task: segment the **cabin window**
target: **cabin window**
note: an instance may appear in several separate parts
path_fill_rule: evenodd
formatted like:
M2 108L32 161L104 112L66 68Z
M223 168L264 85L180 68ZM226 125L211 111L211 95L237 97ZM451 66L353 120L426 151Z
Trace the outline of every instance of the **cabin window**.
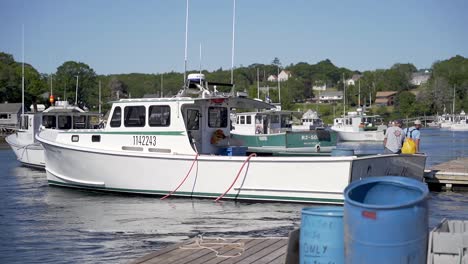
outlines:
M251 120L252 122L252 117L251 116L247 116L246 119L246 124L251 124L252 123Z
M77 135L72 135L71 140L73 142L78 142L79 140L79 136Z
M187 125L187 130L199 130L199 110L193 109L188 109L187 112L187 122L186 127Z
M94 142L100 142L101 136L99 135L92 135L91 141Z
M208 124L210 128L223 128L227 127L228 121L228 113L227 108L223 107L209 107L208 112Z
M1 113L0 115L0 119L11 119L11 114Z
M56 118L55 116L45 115L44 117L43 115L42 125L46 128L50 128L55 129L56 127Z
M279 116L277 115L272 115L270 121L271 124L278 124L279 122Z
M256 116L255 121L256 124L262 124L262 116Z
M154 127L166 127L170 125L170 107L168 106L150 106L149 109L149 126Z
M73 128L78 129L83 129L87 128L86 123L86 116L74 116L73 121Z
M245 116L240 116L240 124L245 124Z
M72 123L72 121L71 116L58 116L58 128L61 129L71 129Z
M289 115L282 115L281 118L281 127L283 128L287 128L291 127L290 124L291 119Z
M145 108L144 106L126 106L124 110L124 125L127 127L144 127L145 125L145 121L146 117Z
M115 107L113 113L110 123L110 126L113 127L120 127L121 125L121 108L119 107Z

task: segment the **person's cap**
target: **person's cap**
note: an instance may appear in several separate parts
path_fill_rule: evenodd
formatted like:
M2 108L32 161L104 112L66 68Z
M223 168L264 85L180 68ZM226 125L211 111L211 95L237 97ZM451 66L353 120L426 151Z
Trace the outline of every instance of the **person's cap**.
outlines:
M398 119L393 122L397 124L402 124L402 121Z
M419 120L415 120L414 124L417 125L421 125L421 121Z

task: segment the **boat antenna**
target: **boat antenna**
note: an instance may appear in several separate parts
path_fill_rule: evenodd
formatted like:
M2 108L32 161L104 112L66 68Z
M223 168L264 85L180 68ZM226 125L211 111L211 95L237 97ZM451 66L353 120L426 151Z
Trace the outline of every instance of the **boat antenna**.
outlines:
M76 84L76 91L75 102L75 106L77 106L77 102L78 92L78 85L79 77L77 74L76 79L77 79Z
M233 77L234 63L234 59L235 41L235 16L236 4L236 0L233 0L233 11L232 28L232 48L231 73L231 84L233 84Z
M188 32L188 24L189 6L189 0L187 0L186 3L186 17L185 34L185 49L184 66L184 89L188 88L187 87L187 77L186 79L187 71L187 50Z
M199 51L200 58L199 67L199 72L201 75L202 71L202 62L201 64L202 60L202 45L200 42Z
M25 106L24 99L24 95L25 77L25 70L24 63L25 59L24 54L24 23L22 26L22 116L24 116L24 104Z
M345 118L346 114L346 109L345 111L346 105L346 90L345 81L344 72L343 74L343 118Z
M101 80L99 80L99 99L98 97L99 103L98 105L99 109L99 114L101 114Z

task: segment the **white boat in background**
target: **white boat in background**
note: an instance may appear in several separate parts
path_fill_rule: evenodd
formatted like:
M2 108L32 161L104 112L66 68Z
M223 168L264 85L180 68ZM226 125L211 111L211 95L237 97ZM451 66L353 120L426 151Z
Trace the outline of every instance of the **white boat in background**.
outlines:
M260 101L217 93L207 82L190 82L175 98L139 99L123 99L113 103L107 123L103 129L42 130L36 137L45 148L47 182L52 185L106 191L189 197L246 200L343 204L343 190L350 182L368 177L386 175L401 175L423 180L426 155L401 155L391 154L360 157L354 156L311 156L303 155L281 156L266 156L246 155L245 146L232 145L229 119L232 108L251 109L271 109L271 105ZM199 97L194 98L186 96L198 90Z
M302 116L301 121L301 125L292 125L292 130L294 131L313 130L318 129L322 129L324 128L324 124L322 120L316 111L309 109L309 110L305 112Z
M99 124L100 118L100 114L87 112L76 106L71 106L65 101L57 101L54 106L49 107L42 112L30 113L26 113L22 115L20 126L16 133L9 135L5 139L14 152L17 158L22 164L26 166L44 169L45 165L44 156L44 150L41 144L35 139L35 135L42 129L66 130L70 129L79 128L84 129L89 128L93 128Z
M385 133L387 126L383 124L383 120L380 116L376 115L367 115L362 113L362 109L358 108L357 112L349 112L346 116L334 119L334 123L331 129L338 133L339 140L344 141L383 141L384 139Z
M464 111L462 110L460 114L457 116L456 121L455 123L450 126L450 129L454 131L468 131L468 128L467 117Z
M454 115L446 114L445 113L440 116L438 116L438 118L437 122L440 128L447 129L451 127L454 123Z

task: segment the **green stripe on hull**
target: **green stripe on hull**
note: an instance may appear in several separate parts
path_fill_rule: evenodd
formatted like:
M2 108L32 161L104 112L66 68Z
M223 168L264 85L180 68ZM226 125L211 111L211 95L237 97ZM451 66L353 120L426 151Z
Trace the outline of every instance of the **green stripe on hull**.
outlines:
M240 194L238 195L230 194L226 194L224 197L227 199L234 199L257 200L286 202L318 203L343 204L345 200L339 199L308 198L299 197L281 196L248 195ZM112 188L105 188L72 184L65 183L52 180L48 180L49 185L54 185L66 187L104 191L145 194L158 195L166 195L171 191L157 190L146 190L134 189ZM186 197L207 198L215 198L220 197L221 193L185 192L175 192L172 196Z
M70 134L105 134L126 135L158 135L177 136L183 136L184 131L147 131L149 132L141 131L65 131L61 133Z

